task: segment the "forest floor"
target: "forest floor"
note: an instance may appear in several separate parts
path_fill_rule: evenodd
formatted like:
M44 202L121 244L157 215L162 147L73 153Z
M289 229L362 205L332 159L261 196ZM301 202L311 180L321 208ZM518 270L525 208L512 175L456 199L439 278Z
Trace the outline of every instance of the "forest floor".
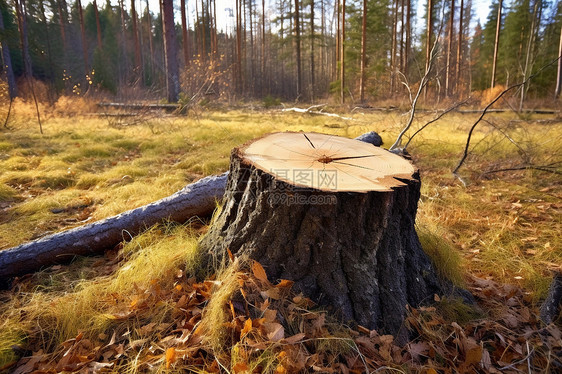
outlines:
M16 280L10 290L0 292L0 371L19 373L72 371L129 373L142 372L313 372L554 372L562 370L562 318L547 327L538 320L538 308L556 271L562 271L561 208L562 119L546 115L519 117L513 113L491 114L475 130L468 159L460 170L465 186L450 173L460 159L469 130L479 114L450 114L421 131L412 141L408 149L421 172L422 192L417 220L418 233L424 248L445 273L472 292L478 304L470 308L455 300L437 298L434 306L412 310L405 325L412 331L413 341L398 347L390 336L336 322L301 295L294 294L289 281L268 280L261 266L237 259L206 281L195 281L198 238L205 233L207 222L158 225L98 257L81 258L69 265L58 265ZM201 177L227 170L231 148L266 133L277 131L313 131L351 137L376 130L389 147L407 119L403 113L357 112L348 115L351 119L282 112L277 109L210 111L184 116L147 116L136 119L50 113L43 121L43 136L29 110L16 108L8 129L0 128L0 250L52 233L108 217L167 196ZM421 113L414 123L413 132L437 114Z

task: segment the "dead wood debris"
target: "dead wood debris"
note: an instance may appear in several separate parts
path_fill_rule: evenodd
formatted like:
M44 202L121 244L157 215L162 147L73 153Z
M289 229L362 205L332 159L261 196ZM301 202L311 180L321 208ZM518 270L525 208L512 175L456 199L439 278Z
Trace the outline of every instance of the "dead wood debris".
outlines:
M172 289L162 289L155 280L148 290L138 290L139 295L120 312L107 317L113 320L112 329L95 337L82 333L48 352L39 340L27 342L28 355L9 365L14 374L67 372L96 373L118 371L126 365L134 365L139 372L151 372L158 369L192 370L209 372L254 373L270 372L281 373L308 372L339 373L391 372L448 373L492 373L555 372L562 369L562 332L560 324L543 325L538 319L537 310L530 305L530 297L517 287L497 284L491 280L472 278L469 287L488 317L464 322L457 322L444 318L439 306L411 309L405 325L418 336L403 346L396 345L392 335L382 335L359 326L352 328L343 326L315 307L311 301L293 291L291 281L270 282L262 266L255 262L250 269L234 272L239 286L221 307L226 318L221 325L223 339L221 347L212 346L207 338L209 323L204 322L208 304L217 293L219 281L211 279L199 283L180 272ZM173 307L168 319L156 322L149 318L155 307L162 303L171 303ZM134 321L144 321L139 330L147 338L133 338L128 327Z

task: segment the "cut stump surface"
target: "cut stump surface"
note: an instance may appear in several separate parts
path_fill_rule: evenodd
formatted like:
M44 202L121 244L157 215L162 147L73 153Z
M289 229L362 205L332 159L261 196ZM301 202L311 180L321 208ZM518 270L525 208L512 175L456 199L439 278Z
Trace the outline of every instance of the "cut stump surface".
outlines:
M433 299L433 295L448 293L452 288L448 282L439 279L430 260L423 251L414 228L418 200L420 196L420 183L418 171L410 162L385 150L356 140L314 133L274 133L233 150L223 208L201 244L202 248L216 258L224 258L228 248L234 255L245 255L261 263L271 279L288 279L294 281L297 290L329 309L344 320L353 320L366 327L393 334L399 333L406 315L406 305L417 306Z

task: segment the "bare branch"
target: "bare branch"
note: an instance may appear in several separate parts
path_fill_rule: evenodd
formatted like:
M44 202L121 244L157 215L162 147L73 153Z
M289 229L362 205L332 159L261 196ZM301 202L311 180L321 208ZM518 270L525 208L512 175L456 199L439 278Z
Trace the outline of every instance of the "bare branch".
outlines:
M8 125L12 108L13 104L13 97L10 96L10 100L8 110L8 112L5 119L3 127L7 129L9 129Z
M558 58L545 65L536 72L523 81L519 83L513 85L507 88L500 93L486 106L477 120L471 127L468 134L463 154L459 162L455 168L452 172L453 175L460 180L458 175L458 171L461 167L468 156L469 148L472 135L476 127L483 119L487 113L489 109L507 93L512 90L516 88L520 87L524 85L533 78L540 74L544 70L558 61L560 58L559 56Z
M417 103L423 91L424 87L428 84L430 75L435 57L435 52L437 48L439 38L437 37L434 42L431 49L430 54L431 58L424 74L420 82L420 84L416 93L413 100L411 100L411 105L409 117L407 122L395 141L388 150L392 150L391 151L399 147L402 141L402 138L405 134L410 128L413 122L415 115ZM442 22L438 34L439 35L443 26ZM408 86L408 90L410 93L411 91ZM407 85L407 82L402 84ZM410 94L411 99L411 92Z
M461 102L458 102L454 104L450 107L443 111L437 116L431 120L414 132L410 137L408 141L403 148L405 150L409 145L412 140L418 133L422 131L431 124L437 121L450 112L454 110L467 103L470 99L470 97L465 100Z
M517 147L522 155L525 162L529 162L530 158L526 150L522 147L502 129L497 126L493 122L486 120L484 120L485 122L494 128L498 131L514 145Z

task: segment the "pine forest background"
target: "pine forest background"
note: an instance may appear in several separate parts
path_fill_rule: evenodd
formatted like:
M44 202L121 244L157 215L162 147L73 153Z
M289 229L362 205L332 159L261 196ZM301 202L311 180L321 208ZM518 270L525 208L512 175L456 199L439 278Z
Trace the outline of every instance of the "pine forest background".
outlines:
M557 69L562 26L562 3L542 0L492 1L485 24L476 21L472 0L430 0L420 7L412 0L232 0L229 9L218 8L219 13L230 12L231 25L217 23L217 0L161 0L159 9L151 9L148 0L80 3L63 0L0 0L0 37L2 49L2 68L0 75L6 97L38 95L44 101L54 102L62 95L108 95L122 100L165 99L169 101L220 100L230 103L242 99L286 100L313 103L331 98L335 102L389 105L409 101L427 73L428 84L422 93L426 105L461 100L480 92L501 89L533 77L512 95L512 105L554 106L560 90ZM416 14L416 9L423 9L424 14Z

